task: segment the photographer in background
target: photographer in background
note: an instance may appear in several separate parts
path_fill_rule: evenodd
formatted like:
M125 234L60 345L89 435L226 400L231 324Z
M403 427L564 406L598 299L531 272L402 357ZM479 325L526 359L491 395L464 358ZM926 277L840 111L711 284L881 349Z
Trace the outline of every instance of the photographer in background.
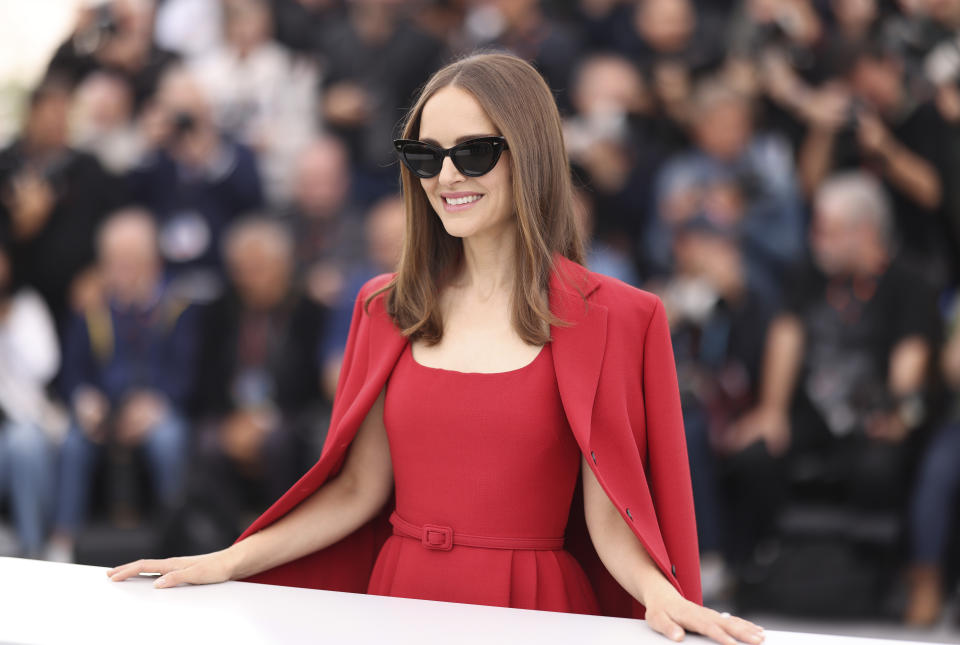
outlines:
M117 176L124 176L144 156L144 138L133 118L133 102L132 91L128 83L119 75L108 72L94 72L76 87L74 100L70 115L72 145L95 156L108 171Z
M666 156L669 148L661 139L650 91L645 85L638 69L630 60L615 54L594 54L584 58L572 73L570 94L575 112L564 119L564 140L575 173L581 176L591 191L592 211L595 215L591 228L591 237L614 253L626 257L632 263L651 197L651 187L655 171Z
M167 67L178 60L177 55L159 47L153 42L154 0L107 0L95 5L84 6L80 11L73 33L56 51L48 67L48 72L66 76L74 84L79 84L93 71L107 71L118 74L128 82L133 91L135 110L139 110L155 91L161 76Z
M317 93L319 81L315 62L305 57L295 57L282 45L273 39L274 28L268 0L222 0L224 44L198 59L190 67L210 98L215 123L223 132L249 146L256 152L267 197L271 204L277 206L289 199L292 189L292 176L297 155L316 134L320 122Z
M947 151L957 143L956 134L945 123L933 102L910 84L901 55L881 43L873 42L858 47L847 56L847 71L844 77L830 85L829 94L819 97L823 108L811 111L809 128L801 150L799 163L803 185L810 191L814 191L823 178L836 170L862 168L880 177L892 199L896 239L901 242L904 259L913 263L939 288L956 278L959 269L950 258L956 243L944 219L945 196L951 189L946 179L956 166Z
M222 272L218 250L223 230L240 213L259 208L264 200L256 158L250 148L223 135L214 124L211 107L206 93L194 77L182 67L173 67L164 75L155 100L144 111L142 122L145 135L154 148L130 174L131 192L138 202L149 208L158 219L160 252L176 282L172 287L190 300L207 301L217 296L222 286Z
M766 59L774 57L787 60L791 68L802 74L810 72L815 62L815 51L824 34L825 28L817 9L810 0L744 0L731 18L727 36L729 53L736 58L759 61L761 65L766 65Z
M662 299L670 323L672 344L676 363L699 535L702 586L704 598L718 599L726 592L730 578L725 556L722 530L725 514L718 488L716 444L731 421L755 403L764 339L776 303L756 290L748 281L746 263L735 226L725 225L699 214L679 224L673 239L676 270L664 283L647 282L643 288L654 290Z
M790 146L784 138L775 133L759 133L754 130L753 102L722 80L711 78L697 84L691 105L693 148L667 160L655 177L654 210L645 229L641 256L649 263L648 275L663 275L671 272L673 265L671 241L676 227L693 216L703 214L717 224L737 228L747 267L747 277L752 286L773 299L779 295L779 280L784 271L801 256L803 240L803 219Z
M757 404L731 424L720 443L730 484L730 543L736 561L746 560L759 540L772 534L777 513L790 496L790 476L801 462L817 462L819 484L831 486L831 499L844 504L845 510L902 509L908 490L907 473L915 452L917 431L931 414L932 355L941 334L935 291L897 254L890 203L879 181L864 172L851 172L827 178L816 194L810 237L811 263L795 274L785 307L774 319L767 334Z
M10 241L9 248L15 279L38 290L53 314L58 330L62 333L70 312L79 310L97 298L96 274L89 269L94 259L94 231L104 215L123 202L123 191L119 181L107 174L95 157L68 147L68 113L72 98L71 85L60 77L47 77L31 92L24 125L20 135L0 153L0 226Z
M385 195L392 194L397 188L392 140L398 120L424 79L444 62L449 50L445 43L419 27L410 15L416 12L415 5L389 0L357 0L343 4L343 9L324 23L317 35L318 55L322 68L320 108L325 129L345 142L349 149L355 186L359 194L365 197L363 207Z
M690 99L696 81L715 70L723 61L722 23L710 12L700 10L692 0L641 0L637 2L627 2L614 9L615 20L611 22L608 48L637 64L657 104L657 110L663 118L663 127L684 128L691 124Z

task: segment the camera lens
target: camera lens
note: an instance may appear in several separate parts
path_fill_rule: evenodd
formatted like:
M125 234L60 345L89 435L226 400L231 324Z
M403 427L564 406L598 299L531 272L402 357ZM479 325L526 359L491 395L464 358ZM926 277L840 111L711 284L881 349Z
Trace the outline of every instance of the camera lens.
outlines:
M180 137L190 133L196 129L196 120L193 114L185 111L179 111L174 114L172 121L175 136Z

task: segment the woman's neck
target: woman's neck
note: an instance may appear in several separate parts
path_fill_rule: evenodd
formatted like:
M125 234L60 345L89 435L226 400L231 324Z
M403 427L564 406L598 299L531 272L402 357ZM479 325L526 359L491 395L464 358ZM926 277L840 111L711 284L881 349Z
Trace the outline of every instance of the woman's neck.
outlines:
M516 267L514 237L516 232L508 231L496 237L486 237L477 240L477 236L463 239L463 259L460 270L454 284L457 288L468 290L480 300L487 300L497 295L512 291L515 279Z

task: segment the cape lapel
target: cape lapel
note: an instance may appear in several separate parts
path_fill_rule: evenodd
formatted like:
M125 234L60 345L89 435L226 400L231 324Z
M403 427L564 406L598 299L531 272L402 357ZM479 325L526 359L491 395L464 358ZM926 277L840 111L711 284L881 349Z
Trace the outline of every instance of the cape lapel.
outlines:
M554 314L572 324L568 326L551 326L553 356L557 381L566 416L577 441L585 452L589 450L592 415L607 337L607 307L584 297L590 295L601 283L585 268L559 254L555 254L555 269L551 275L550 288L550 305ZM577 290L578 285L584 296Z

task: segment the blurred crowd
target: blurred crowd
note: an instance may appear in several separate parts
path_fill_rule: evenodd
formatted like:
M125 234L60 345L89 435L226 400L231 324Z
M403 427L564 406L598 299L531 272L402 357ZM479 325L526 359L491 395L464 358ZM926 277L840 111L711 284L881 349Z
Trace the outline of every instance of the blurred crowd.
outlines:
M960 0L114 0L85 7L26 101L22 126L0 151L0 512L15 527L21 555L81 562L84 532L95 518L119 528L151 523L158 555L223 548L311 466L322 448L354 297L365 279L396 266L405 222L392 139L419 86L444 62L476 50L509 50L533 62L552 86L562 114L590 267L661 295L671 323L693 479L706 601L734 593L740 603L816 613L885 612L917 626L935 624L956 585L960 547L960 187L950 180L960 171Z

